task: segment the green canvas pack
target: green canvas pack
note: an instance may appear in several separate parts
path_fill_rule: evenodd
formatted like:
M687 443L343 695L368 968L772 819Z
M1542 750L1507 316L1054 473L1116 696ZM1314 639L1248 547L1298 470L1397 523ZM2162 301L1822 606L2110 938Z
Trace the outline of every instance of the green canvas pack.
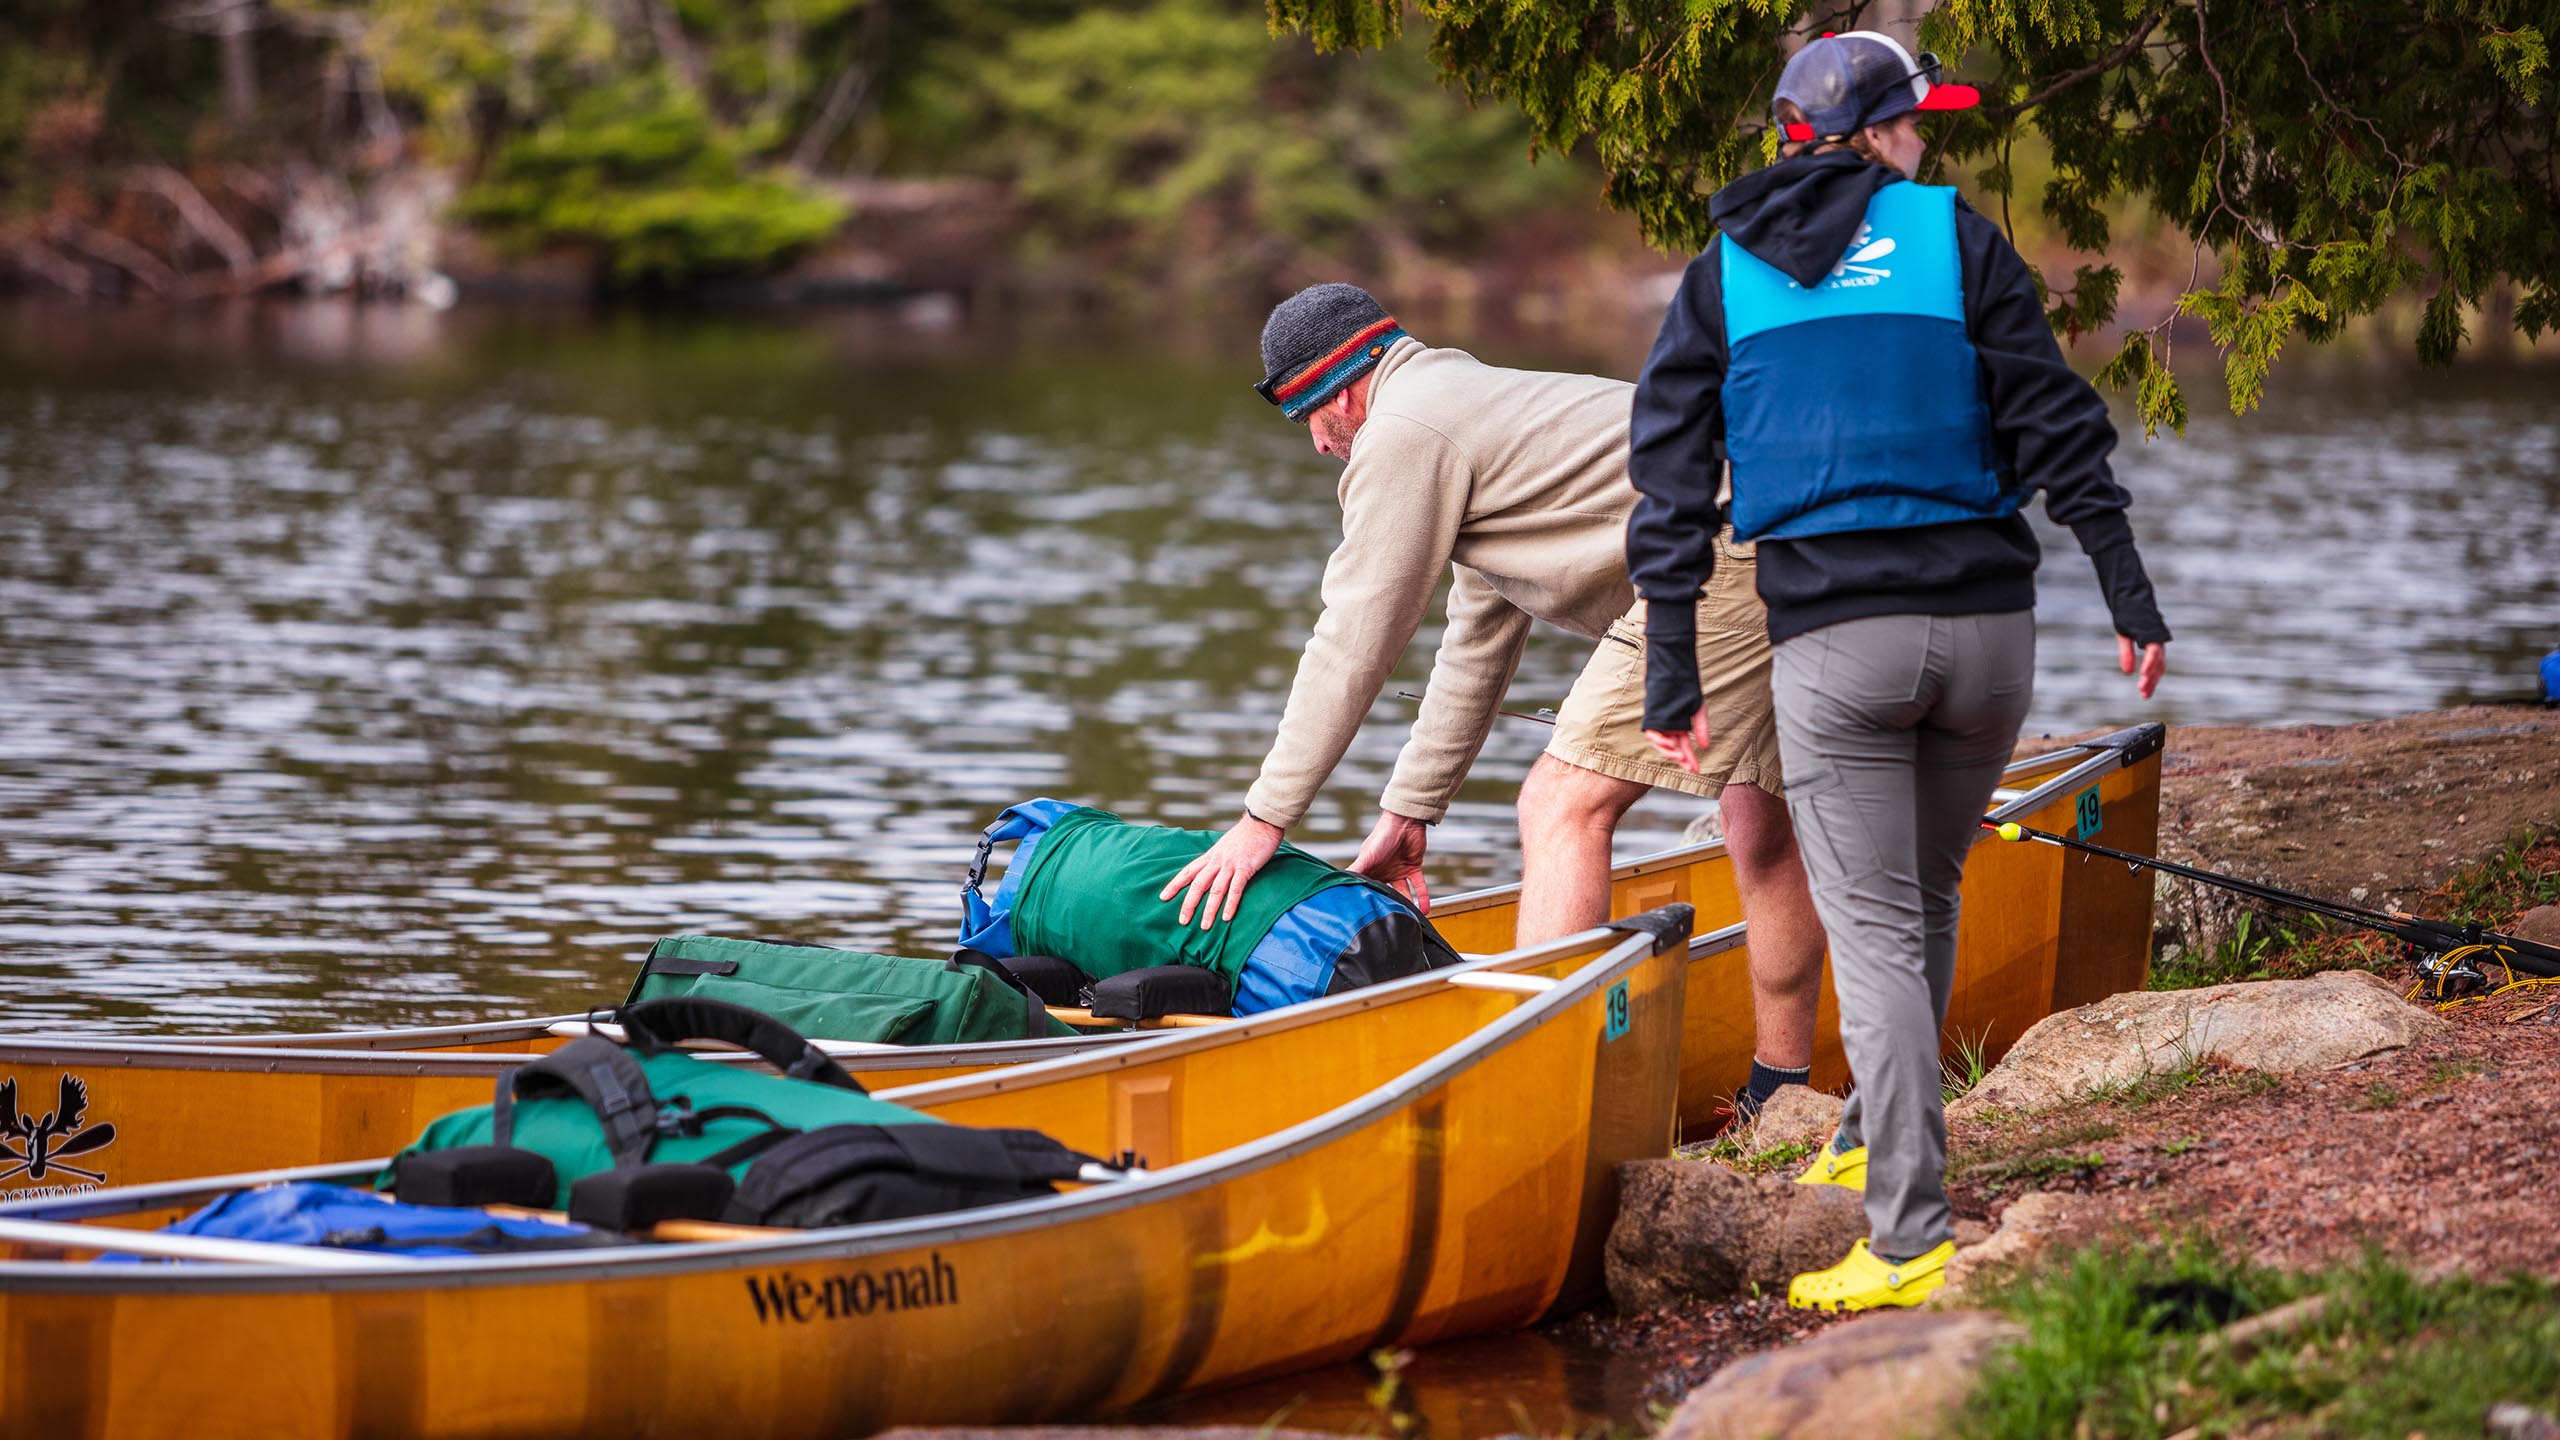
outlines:
M1284 913L1321 891L1344 886L1383 888L1365 877L1336 867L1285 842L1241 894L1234 919L1207 928L1179 921L1179 905L1156 898L1169 878L1216 843L1217 833L1131 824L1109 811L1083 806L1052 821L1027 861L1011 917L1014 953L1063 956L1096 980L1136 969L1179 963L1206 968L1235 986L1247 960Z
M631 1051L660 1106L702 1113L718 1107L741 1107L763 1116L727 1115L702 1118L698 1124L661 1132L647 1154L650 1163L699 1162L741 1142L771 1132L774 1124L805 1130L832 1125L941 1125L936 1118L855 1091L700 1058L671 1048L648 1054ZM550 1158L558 1175L559 1191L554 1208L566 1208L575 1180L613 1169L615 1161L603 1122L589 1102L572 1095L545 1095L514 1102L512 1144ZM431 1122L402 1155L496 1143L494 1105L482 1105L451 1113ZM733 1175L743 1174L754 1157L748 1156L728 1167ZM512 1083L514 1071L499 1083Z
M1074 1036L1077 1032L1051 1017L1038 998L1016 989L985 967L830 948L816 945L700 935L677 935L655 943L625 1002L689 995L727 1001L771 1016L805 1036L821 1039L914 1045L935 1045Z

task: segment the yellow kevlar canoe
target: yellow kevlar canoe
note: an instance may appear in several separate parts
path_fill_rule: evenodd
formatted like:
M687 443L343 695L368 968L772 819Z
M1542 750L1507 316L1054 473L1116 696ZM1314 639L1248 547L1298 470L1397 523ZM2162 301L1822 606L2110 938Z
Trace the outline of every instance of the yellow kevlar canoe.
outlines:
M0 1203L45 1193L347 1160L396 1150L438 1114L487 1100L500 1071L585 1029L584 1018L563 1016L486 1024L309 1035L84 1040L0 1037L0 1080L14 1080L22 1106L52 1100L68 1080L87 1096L87 1126L115 1125L115 1139L77 1159L81 1172L0 1174ZM2038 1018L2145 983L2151 936L2151 882L2128 867L2039 846L1986 845L1971 858L1964 884L1958 967L1945 1036L1947 1048L1978 1047L1992 1061ZM1622 865L1613 877L1613 914L1625 915L1673 902L1695 906L1701 934L1686 968L1678 1110L1686 1134L1710 1134L1750 1067L1752 1036L1747 941L1724 847L1709 843ZM2013 764L1990 816L2095 837L2126 851L2149 853L2156 841L2162 727L2150 724ZM959 1046L826 1045L874 1091L1157 1042L1155 1035L1128 1032ZM1441 901L1431 918L1453 945L1476 954L1510 950L1518 890L1509 886ZM1837 1091L1849 1079L1837 1042L1836 1005L1825 974L1813 1083ZM1261 1028L1284 1016L1335 1017L1401 992L1384 986L1209 1028ZM1491 969L1537 971L1540 950L1487 961Z
M1027 1422L1105 1412L1150 1398L1533 1321L1593 1292L1621 1161L1664 1153L1673 1135L1690 915L1680 906L1487 965L1443 971L1262 1016L909 1088L895 1098L955 1122L1034 1127L1093 1154L1141 1150L1154 1170L1032 1201L915 1220L807 1232L727 1230L723 1239L475 1259L409 1259L224 1241L223 1259L173 1266L41 1257L194 1241L107 1227L156 1220L259 1176L96 1192L0 1205L0 1338L0 1434L158 1436L686 1434L842 1437L902 1424ZM230 1046L231 1068L186 1071L209 1092L264 1070L276 1053ZM301 1073L311 1113L340 1104L348 1074ZM495 1056L312 1058L489 1065ZM149 1142L120 1132L84 1160ZM194 1118L159 1096L152 1123ZM118 1075L101 1071L94 1105L105 1105ZM379 1159L334 1171L360 1180Z

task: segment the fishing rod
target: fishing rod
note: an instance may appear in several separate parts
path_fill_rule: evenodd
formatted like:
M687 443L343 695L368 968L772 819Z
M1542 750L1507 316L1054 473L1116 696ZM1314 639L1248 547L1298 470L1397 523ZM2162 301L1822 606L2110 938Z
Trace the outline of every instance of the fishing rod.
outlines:
M1557 724L1555 710L1544 708L1534 714L1525 713L1497 707L1496 714L1551 726ZM1425 698L1422 694L1399 690L1398 697L1419 701Z
M2433 983L2440 998L2453 988L2491 987L2490 975L2472 960L2480 956L2507 972L2510 984L2518 972L2538 980L2560 980L2560 948L2489 930L2473 922L2451 922L2335 902L2154 857L2139 855L2010 822L1996 823L1986 819L1980 823L2006 841L2040 843L2121 861L2131 867L2173 875L2390 936L2405 943L2421 977L2418 989Z

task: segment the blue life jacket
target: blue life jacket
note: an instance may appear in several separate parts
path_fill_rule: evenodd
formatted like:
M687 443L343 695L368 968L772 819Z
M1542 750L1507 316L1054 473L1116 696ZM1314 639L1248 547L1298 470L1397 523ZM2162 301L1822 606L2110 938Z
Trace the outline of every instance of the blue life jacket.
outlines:
M2005 517L2016 512L2021 497L2001 484L1974 350L1965 325L1962 265L1956 242L1953 189L1891 182L1873 194L1857 236L1827 277L1808 289L1725 237L1718 243L1729 360L1722 390L1733 496L1731 519L1737 540L1787 538Z
M291 1182L234 1192L164 1228L170 1234L370 1251L415 1258L458 1257L607 1245L618 1241L581 1225L493 1215L480 1209L405 1204L368 1190L314 1182Z

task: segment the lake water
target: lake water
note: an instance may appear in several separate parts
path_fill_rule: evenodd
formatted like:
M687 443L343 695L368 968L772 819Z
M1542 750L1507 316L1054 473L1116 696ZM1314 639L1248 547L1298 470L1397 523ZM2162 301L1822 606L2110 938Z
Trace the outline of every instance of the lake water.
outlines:
M651 938L714 929L929 954L948 949L973 836L1005 804L1046 793L1186 826L1233 816L1281 705L1336 526L1333 467L1254 395L1250 329L1157 339L920 334L868 315L796 323L306 307L190 312L0 311L0 1002L13 1025L308 1029L573 1010L616 995ZM2532 659L2560 641L2560 371L2379 375L2286 371L2266 413L2234 423L2200 392L2190 435L2124 450L2139 532L2178 640L2162 698L2144 706L2120 675L2093 582L2066 534L2048 532L2036 729L2131 723L2345 721L2532 689ZM1434 847L1434 886L1446 894L1516 873L1510 799L1544 732L1503 720ZM1301 834L1318 852L1348 860L1414 708L1389 694ZM1514 336L1482 343L1487 359L1632 374L1647 337L1637 324L1601 341ZM1560 698L1588 647L1541 632L1511 694L1516 709ZM1632 816L1622 854L1672 844L1695 807L1656 799ZM1433 634L1425 629L1394 688L1418 688Z

